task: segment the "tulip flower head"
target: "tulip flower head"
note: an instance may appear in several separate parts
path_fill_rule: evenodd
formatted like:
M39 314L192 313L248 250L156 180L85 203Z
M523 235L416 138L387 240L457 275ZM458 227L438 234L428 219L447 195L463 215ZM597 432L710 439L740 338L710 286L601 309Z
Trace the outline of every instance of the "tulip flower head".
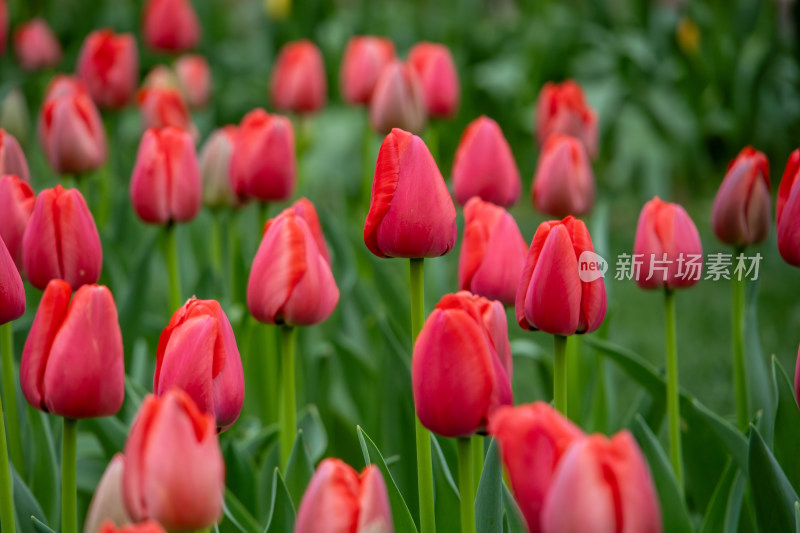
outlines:
M156 86L142 88L137 95L142 127L143 131L152 128L174 127L189 132L194 140L198 134L197 129L192 121L189 110L182 94L178 87Z
M30 174L27 161L20 145L16 138L11 134L0 128L0 175L4 175L9 174L17 176L25 182L30 184Z
M329 251L321 226L317 212L313 204L307 198L303 197L294 202L290 208L295 214L303 219L307 224L316 243L320 253L328 264L332 264Z
M451 52L445 45L427 42L420 42L410 49L408 60L419 76L424 94L427 112L429 116L437 118L445 118L452 117L457 112L460 101L460 84L456 67Z
M8 35L9 29L9 21L8 6L6 0L0 0L0 54L5 53L6 49Z
M427 111L425 105L425 98L419 76L411 65L394 59L383 68L377 80L370 103L370 124L377 133L386 134L391 132L394 127L420 134L427 124Z
M800 181L798 177L800 173L800 148L792 152L787 163L778 192L776 206L776 219L778 248L782 258L789 264L795 266L800 266L800 224L796 221L800 220Z
M155 50L170 52L178 52L190 49L199 43L201 30L198 19L190 0L149 0L145 6L144 11L142 34L145 44Z
M198 55L184 55L175 62L174 69L186 101L190 108L199 109L207 105L211 95L212 81L210 68L205 57Z
M320 111L325 107L327 99L327 83L323 57L318 47L309 40L301 40L285 44L280 51L270 77L270 99L274 107L279 110L300 113L314 113Z
M230 172L231 168L230 164L238 132L238 126L226 126L214 131L205 143L199 157L199 165L201 175L204 205L213 208L229 206L236 206L239 202L233 188L232 178Z
M590 162L583 145L576 137L555 133L548 138L541 152L531 191L531 195L534 206L541 212L550 216L563 217L570 215L578 216L586 214L592 209L595 196L595 184Z
M25 312L26 302L24 288L20 275L9 252L4 243L2 238L0 238L0 325L5 324L22 316Z
M15 55L23 70L30 71L36 71L54 67L60 62L62 55L62 50L57 38L46 21L41 18L35 18L19 26L14 32L13 43Z
M35 200L35 195L30 185L15 175L2 175L0 179L0 237L5 241L7 248L19 271L23 271L23 238L25 230L34 208Z
M123 454L117 452L108 464L97 486L88 509L84 527L84 533L97 533L101 525L105 528L111 527L111 531L117 531L116 526L123 527L132 522L127 512L124 503L122 491L122 482L125 463L125 458Z
M588 155L593 158L597 152L598 137L596 112L587 104L582 87L570 79L560 84L547 83L543 86L537 100L536 109L536 130L538 143L541 147L553 133L560 133L572 136L581 140L585 147Z
M340 79L341 90L344 100L351 105L369 105L378 79L384 67L395 58L395 47L390 39L372 36L355 36L349 41L345 50L341 68Z
M99 107L106 109L118 109L127 105L131 100L135 92L138 79L138 53L135 37L131 34L116 34L110 29L95 30L88 35L81 49L77 66L77 75L85 83L92 98Z

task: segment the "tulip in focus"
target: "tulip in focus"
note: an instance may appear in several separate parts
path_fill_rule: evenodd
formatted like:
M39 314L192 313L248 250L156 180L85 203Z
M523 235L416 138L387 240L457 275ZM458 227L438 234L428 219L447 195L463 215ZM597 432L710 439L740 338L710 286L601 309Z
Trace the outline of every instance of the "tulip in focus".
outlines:
M186 55L181 57L175 62L174 69L187 104L191 108L197 109L205 107L208 103L211 95L212 81L211 72L207 61L203 56L197 55Z
M373 36L355 36L349 41L345 50L341 68L340 77L341 92L345 101L352 105L369 105L378 79L384 67L390 63L395 57L395 47L390 39Z
M778 192L776 206L777 245L781 256L789 265L800 266L800 225L798 221L800 217L800 181L798 177L800 173L800 148L792 152L787 163Z
M595 184L590 162L582 143L574 137L561 134L553 134L548 138L541 152L531 191L532 200L537 210L549 216L562 217L569 215L580 216L588 213L593 207L595 196Z
M112 521L108 521L102 524L100 528L91 532L92 533L119 533L167 533L158 522L150 520L136 524L125 525L118 528L115 525ZM84 533L91 533L85 530Z
M83 531L85 533L98 533L101 525L105 528L111 527L111 531L116 531L115 527L124 527L132 522L125 508L122 491L122 482L125 463L125 456L118 452L110 461L97 486L88 509Z
M327 83L324 63L322 55L318 47L309 40L301 40L285 44L280 51L270 77L270 99L272 104L276 109L298 113L312 113L320 111L325 107L327 99Z
M178 52L190 49L197 45L200 39L201 28L194 9L190 0L149 0L144 8L142 35L145 43L151 48L155 50L170 52Z
M427 113L425 105L425 98L419 77L411 65L395 59L383 68L377 80L370 103L370 124L377 133L385 134L390 133L393 128L398 128L420 134L427 124Z
M536 105L536 131L538 143L541 147L553 133L561 133L581 139L590 158L594 158L597 153L598 135L596 112L587 104L582 87L570 79L560 84L546 83L541 89Z
M25 292L22 280L11 256L2 238L0 238L0 326L18 318L24 314L26 306Z
M30 184L30 173L26 158L18 141L13 135L0 128L0 175L16 175L26 183Z
M409 52L408 60L419 76L424 94L427 112L429 116L437 118L446 118L454 116L459 107L460 99L460 84L456 67L451 52L445 45L427 42L422 42L415 45Z
M46 21L40 18L35 18L19 26L14 32L13 41L14 52L23 70L30 71L43 70L57 65L62 58L62 50L57 38Z
M730 163L728 170L715 198L712 213L712 226L717 237L724 243L739 247L760 243L766 239L771 224L770 201L769 165L765 154L748 146Z
M116 34L110 29L95 30L88 35L81 49L77 65L77 74L86 85L93 100L101 109L118 109L126 106L131 100L136 90L139 63L136 40L132 34Z
M175 127L186 131L195 139L198 135L197 129L192 121L190 113L183 96L178 88L162 87L145 87L138 92L137 96L143 131L153 128Z
M19 271L23 271L23 248L22 243L25 230L34 208L35 200L35 195L30 185L15 175L2 175L0 179L0 236L4 241L11 256Z
M238 201L233 189L233 185L230 172L231 168L230 164L239 128L235 126L226 126L214 131L207 140L199 156L199 163L203 194L203 204L211 208L216 208L236 205Z

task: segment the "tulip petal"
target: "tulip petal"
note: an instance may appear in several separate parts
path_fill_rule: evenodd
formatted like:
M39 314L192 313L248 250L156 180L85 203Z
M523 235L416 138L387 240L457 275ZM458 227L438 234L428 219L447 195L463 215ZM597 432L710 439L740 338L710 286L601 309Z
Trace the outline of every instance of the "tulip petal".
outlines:
M321 532L338 533L349 533L357 530L359 505L358 499L360 490L358 477L354 470L340 460L328 458L320 463L306 490L298 510L294 533L317 533Z
M61 276L74 288L97 282L100 276L102 268L102 247L98 231L93 217L81 193L76 189L70 189L57 197L53 208L56 214L56 224L59 240L57 244L60 257L61 269Z

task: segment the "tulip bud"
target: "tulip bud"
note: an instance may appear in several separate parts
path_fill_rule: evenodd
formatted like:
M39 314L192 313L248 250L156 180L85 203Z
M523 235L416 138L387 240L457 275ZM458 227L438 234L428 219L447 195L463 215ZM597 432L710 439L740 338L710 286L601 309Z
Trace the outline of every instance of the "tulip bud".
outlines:
M383 141L378 156L371 197L370 209L365 222L364 235L365 242L370 251L378 257L399 257L412 258L435 257L447 254L454 246L457 233L455 208L437 165L422 139L408 132L395 128Z
M324 62L321 52L315 44L307 40L301 40L285 44L280 51L270 77L270 97L272 105L279 110L301 113L312 113L320 111L325 107L327 98L327 83Z
M30 184L30 175L27 161L20 145L17 140L13 135L0 128L0 175L16 175L26 183Z
M369 465L359 474L349 465L338 459L326 458L319 465L311 480L301 501L298 510L294 533L393 533L393 524L386 486L379 468L373 464Z
M547 83L543 86L536 104L536 132L539 145L544 145L549 136L555 133L560 133L572 136L581 140L589 156L594 158L597 152L598 137L596 112L587 104L582 88L575 82L570 79L561 84Z
M593 435L575 442L562 457L547 494L542 513L542 533L551 533L595 531L601 523L604 530L635 533L662 533L662 525L660 505L647 463L633 437L626 429L609 439L603 435Z
M81 285L97 283L102 269L102 248L96 225L83 197L78 189L64 189L59 184L55 188L42 190L36 199L33 211L24 233L22 242L23 264L25 275L32 285L43 291L50 281L56 279L64 280L77 290Z
M338 303L339 291L326 258L320 251L317 241L304 217L292 206L267 222L262 240L254 260L248 283L247 302L251 314L260 322L273 324L308 325L320 323L328 318Z
M122 482L125 463L125 456L118 452L108 464L95 491L88 509L83 531L85 533L96 533L103 526L103 531L110 527L110 531L116 531L115 526L123 527L132 522L125 508L122 491Z
M383 68L395 58L395 47L390 39L371 36L354 36L347 44L341 66L340 80L341 90L344 100L351 105L369 104L379 76Z
M199 156L199 164L202 181L203 199L204 205L213 208L236 205L238 200L233 189L233 185L230 172L231 168L230 164L238 131L237 126L226 126L214 131L206 142Z
M197 55L186 55L179 58L175 63L174 67L180 86L182 92L189 107L197 109L205 107L210 99L212 82L211 72L207 61L203 56Z
M25 398L34 408L68 418L88 418L114 415L121 407L124 397L124 366L122 337L113 296L107 287L98 285L85 285L76 291L71 303L72 288L65 280L51 280L45 290L25 344L20 365L20 382Z
M240 199L254 198L266 202L287 200L294 192L297 176L294 132L290 121L285 117L269 114L262 109L256 109L247 114L241 122L231 158L230 169L234 190Z
M152 128L158 128L173 127L181 129L189 133L195 140L198 135L197 129L192 121L189 110L179 89L166 87L146 87L138 92L137 96L143 131Z
M142 36L147 46L156 50L171 52L178 52L192 48L198 44L201 31L197 16L189 0L149 0L144 9Z
M125 525L117 528L112 521L108 521L102 524L99 530L92 530L92 533L96 532L99 533L166 533L163 527L157 522L151 520L135 524ZM84 533L88 533L90 532L85 530Z
M24 314L26 305L25 292L21 277L7 248L1 237L0 239L0 325L5 324L20 317Z
M215 416L217 428L228 429L238 418L244 401L244 381L241 360L231 324L217 301L191 298L184 306L177 310L160 337L157 352L157 359L153 387L153 393L160 397L173 387L181 388L193 399L200 410Z
M193 141L188 133L177 128L168 127L160 129L152 128L146 131L140 143L130 185L131 202L137 214L144 222L165 225L174 222L185 222L194 219L202 208L202 193L199 167Z
M19 87L15 87L8 91L0 104L0 127L5 129L7 135L12 135L16 138L27 139L30 128L30 120L27 103L24 94Z
M420 78L425 100L428 115L432 117L445 118L454 116L460 104L460 84L458 75L452 55L449 49L441 44L426 42L422 42L415 45L409 52L409 62L416 71Z
M8 8L6 0L0 0L0 55L4 54L6 49L8 35L9 29L9 19Z
M40 18L35 18L19 26L14 33L13 40L14 50L18 61L23 70L30 71L43 70L57 65L62 58L62 50L57 38L45 20Z
M464 132L455 155L452 173L454 190L457 202L463 205L474 196L501 206L511 206L518 200L521 187L520 175L510 147L499 126L495 121L485 116L481 116L469 124Z
M602 276L592 276L584 281L584 269L589 262L597 268L591 237L584 223L570 216L560 221L544 222L538 227L531 244L516 295L516 315L518 323L523 329L540 330L557 335L572 335L592 332L599 328L606 314L606 294Z
M77 69L78 76L85 83L94 102L100 107L106 109L120 109L130 102L135 91L138 80L138 53L136 41L132 34L115 34L112 29L95 30L88 35L82 46L78 60Z
M662 201L656 197L644 205L639 218L634 245L634 257L642 263L634 272L634 278L640 287L646 289L666 287L670 289L693 286L700 278L702 269L702 248L697 228L685 210L680 205Z
M398 128L415 133L421 133L425 128L427 121L427 115L424 96L420 80L416 72L410 64L405 64L398 60L394 60L383 68L375 85L370 104L370 124L375 131L382 134L390 133L393 128Z
M509 347L505 311L500 303L463 291L453 295L445 295L426 321L415 343L412 361L412 385L417 415L423 426L436 433L448 437L463 437L484 430L491 415L500 405L512 405L511 374L511 353Z
M18 270L23 271L23 248L22 243L25 230L34 208L35 195L30 185L15 175L5 175L0 177L0 237L4 240L8 250Z
M562 217L569 215L580 216L592 210L595 196L594 178L589 160L581 142L574 137L556 133L548 137L540 156L531 191L532 201L537 210L549 216Z
M123 476L123 494L128 513L136 521L154 519L170 531L200 530L210 528L221 518L225 481L225 468L219 444L214 417L200 411L189 395L179 389L172 389L161 397L149 396L144 399L129 434L125 447L126 464Z
M800 266L800 227L797 223L800 218L800 183L797 178L800 173L800 148L791 153L781 181L777 196L776 209L777 243L780 254L787 263L794 266Z
M459 290L467 290L490 299L497 300L508 306L514 305L517 288L527 254L528 247L513 217L501 207L483 201L476 196L466 203L464 210L465 223L464 236L459 261Z

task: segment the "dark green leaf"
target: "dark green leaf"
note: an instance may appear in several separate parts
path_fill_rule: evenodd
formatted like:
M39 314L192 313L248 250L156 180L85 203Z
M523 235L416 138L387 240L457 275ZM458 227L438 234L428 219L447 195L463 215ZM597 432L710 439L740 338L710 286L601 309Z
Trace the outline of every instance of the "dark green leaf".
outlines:
M36 529L30 518L36 517L44 523L46 522L43 511L34 496L14 469L12 464L14 506L17 517L17 530L21 533L35 533Z
M437 437L432 434L431 438L432 450L432 460L434 483L435 512L437 528L441 533L458 533L460 529L460 500L457 486L453 478L446 459ZM445 446L451 444L446 438Z
M60 494L60 465L56 459L55 446L48 415L28 406L28 417L32 449L33 453L28 456L33 458L31 463L26 470L28 474L28 487L36 495L48 521L56 520L59 516Z
M32 525L34 531L38 533L56 533L51 528L34 516L30 516L30 521ZM25 530L20 522L20 530L25 532Z
M700 531L702 533L736 533L741 510L743 490L746 481L741 475L741 471L733 461L730 459L717 485L705 514Z
M315 405L309 405L299 413L298 420L298 426L303 432L309 458L312 464L318 461L324 454L328 446L328 439L326 431L317 408Z
M502 494L503 506L508 527L509 533L527 533L528 531L524 518L517 504L507 486L503 482L502 489Z
M496 441L492 439L486 455L483 470L481 474L475 504L476 526L478 531L489 533L502 533L503 520L502 491L502 470Z
M799 500L797 495L758 431L752 424L750 430L749 452L750 468L750 484L755 506L757 523L760 531L768 532L791 531L795 526L794 503Z
M294 444L287 464L285 482L287 488L292 502L298 505L310 480L314 473L314 467L308 455L307 447L305 443L303 430L298 430L297 437Z
M264 529L264 533L292 533L296 516L294 507L290 496L278 469L274 469L270 517L267 527Z
M224 511L224 515L234 524L237 529L243 533L261 533L261 528L257 521L250 514L232 492L226 488L225 492Z
M800 492L800 456L797 452L798 443L800 443L800 411L794 396L793 387L786 373L774 355L772 359L772 370L777 404L774 423L773 446L775 457L795 490Z

